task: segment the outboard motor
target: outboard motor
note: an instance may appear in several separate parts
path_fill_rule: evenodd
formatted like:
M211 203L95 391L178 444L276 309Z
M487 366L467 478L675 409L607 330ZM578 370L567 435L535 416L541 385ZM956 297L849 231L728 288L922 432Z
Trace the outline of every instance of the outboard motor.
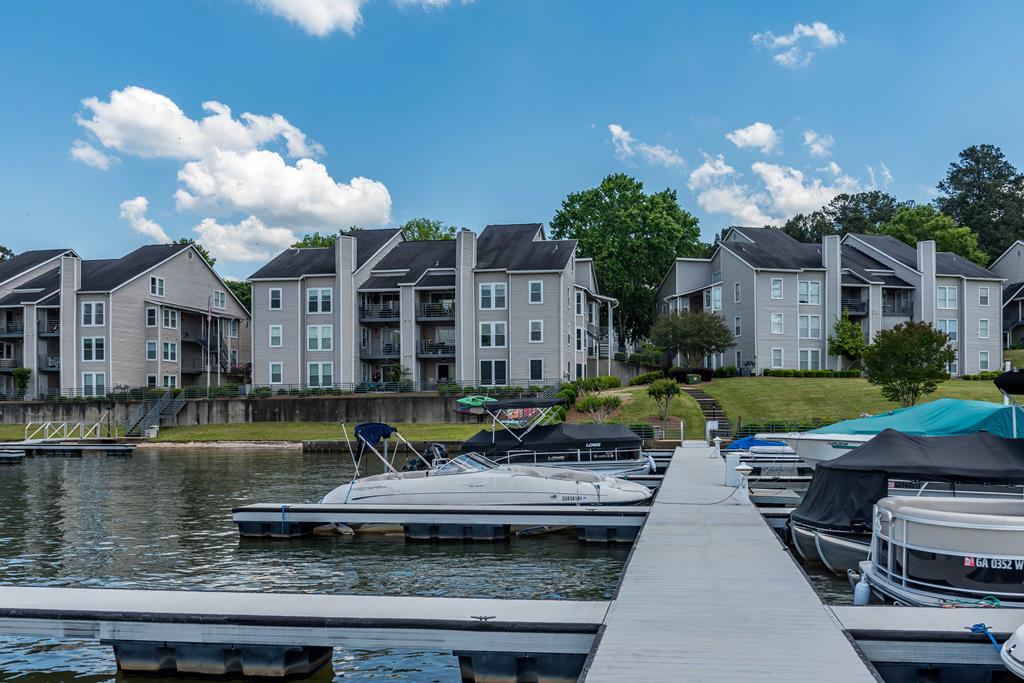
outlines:
M424 458L435 466L437 466L445 462L449 459L447 448L441 443L432 443L428 445L423 454Z

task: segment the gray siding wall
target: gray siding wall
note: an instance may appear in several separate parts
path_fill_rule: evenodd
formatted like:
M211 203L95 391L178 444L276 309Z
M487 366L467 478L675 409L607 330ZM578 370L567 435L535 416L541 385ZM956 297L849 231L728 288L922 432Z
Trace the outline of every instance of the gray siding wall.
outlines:
M752 359L757 354L756 347L757 314L755 304L755 271L731 253L723 250L717 260L717 268L722 272L722 315L729 329L735 331L736 317L740 318L740 335L734 338L736 345L724 353L724 365L736 365L736 352L740 351L740 364ZM740 302L735 301L735 286L740 285Z
M542 359L544 368L544 378L558 378L560 361L559 330L561 315L559 291L562 279L558 274L550 273L524 274L510 274L511 290L509 316L511 322L509 330L510 358L510 378L525 381L530 379L529 360ZM533 304L529 303L529 285L530 281L541 281L543 285L543 304ZM541 320L543 327L543 342L529 342L529 326L531 320Z
M1006 279L1008 283L1024 282L1024 242L1017 240L997 262L993 263L990 269L999 276Z
M508 305L512 297L522 295L522 292L516 292L509 284L509 276L504 272L480 272L474 274L473 305L475 316L475 324L473 330L473 346L477 361L474 368L474 376L479 377L481 360L509 360L509 334L510 330ZM502 309L480 309L480 285L489 283L503 283L507 284L506 293L506 307ZM481 347L480 324L486 322L506 322L506 347ZM508 363L505 368L509 369L512 364Z
M305 342L299 298L302 292L300 280L253 281L252 304L254 318L253 331L253 380L255 384L264 385L270 383L269 362L282 362L282 382L286 384L300 383L302 375L302 352ZM269 327L277 324L282 325L282 346L278 348L269 348ZM282 309L278 310L269 310L269 291L275 288L282 289Z
M476 363L477 329L476 321L477 291L473 271L476 261L476 235L472 231L462 230L457 234L456 277L456 380L462 384L476 384L478 368Z
M60 322L62 332L60 338L61 371L60 387L71 389L79 386L80 382L78 375L78 341L76 329L76 293L81 283L81 262L78 258L66 256L61 258L60 292L59 297L61 306Z
M756 299L757 317L757 371L772 367L772 348L781 348L783 355L783 368L791 369L799 366L798 350L798 273L762 270L758 272ZM783 282L782 299L771 299L771 280L778 278ZM782 314L782 334L772 334L772 314Z
M959 305L963 327L960 344L960 371L965 374L973 374L981 371L980 362L980 353L988 352L988 370L997 371L1001 369L1002 352L1001 307L999 303L1001 288L999 282L993 282L966 279L961 280ZM979 302L979 294L981 287L989 287L989 305L981 306ZM982 338L979 333L981 320L988 320L988 338Z

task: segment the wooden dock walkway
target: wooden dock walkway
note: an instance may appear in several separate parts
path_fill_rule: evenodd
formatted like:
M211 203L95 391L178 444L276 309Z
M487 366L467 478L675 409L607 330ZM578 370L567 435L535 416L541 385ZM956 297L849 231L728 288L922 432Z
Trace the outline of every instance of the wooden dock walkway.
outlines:
M709 505L728 496L731 490L723 485L722 461L705 445L678 448L622 576L618 591L580 680L589 683L712 681L872 681L876 680L827 607L822 604L790 555L753 506L740 506L735 500Z

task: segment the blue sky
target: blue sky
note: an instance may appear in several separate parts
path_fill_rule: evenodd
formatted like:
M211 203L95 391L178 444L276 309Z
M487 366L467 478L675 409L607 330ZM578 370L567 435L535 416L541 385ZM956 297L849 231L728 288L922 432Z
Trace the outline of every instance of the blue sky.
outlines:
M549 221L567 193L595 185L609 172L626 171L652 189L675 188L683 206L699 217L705 239L731 223L779 222L798 210L812 210L839 191L882 187L901 198L925 201L960 148L992 142L1023 167L1021 70L1024 5L1017 3L719 3L496 0L182 0L171 3L18 3L7 6L0 27L0 121L4 142L0 165L0 242L18 250L69 245L88 257L110 257L166 235L198 237L218 254L221 273L244 278L293 235L351 225L397 224L421 215L477 229L490 222Z

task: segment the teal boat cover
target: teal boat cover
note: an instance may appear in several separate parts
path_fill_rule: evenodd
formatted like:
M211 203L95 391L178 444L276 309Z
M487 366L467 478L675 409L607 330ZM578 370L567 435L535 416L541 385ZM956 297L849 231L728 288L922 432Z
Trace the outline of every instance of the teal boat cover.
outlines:
M918 405L860 418L846 420L812 430L808 433L843 434L877 434L887 429L891 429L911 435L946 436L967 434L983 431L1006 438L1024 437L1024 411L1021 407L1004 405L990 402L945 398ZM1017 434L1014 428L1014 410L1017 418Z

